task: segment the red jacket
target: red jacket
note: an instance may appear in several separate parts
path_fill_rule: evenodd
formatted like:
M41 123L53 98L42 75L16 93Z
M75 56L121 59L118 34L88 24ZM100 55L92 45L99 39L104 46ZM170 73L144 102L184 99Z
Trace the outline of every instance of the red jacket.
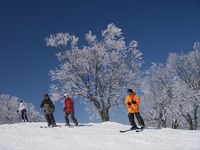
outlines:
M69 113L74 112L74 101L72 99L68 97L68 98L65 99L64 105L64 109L66 113Z

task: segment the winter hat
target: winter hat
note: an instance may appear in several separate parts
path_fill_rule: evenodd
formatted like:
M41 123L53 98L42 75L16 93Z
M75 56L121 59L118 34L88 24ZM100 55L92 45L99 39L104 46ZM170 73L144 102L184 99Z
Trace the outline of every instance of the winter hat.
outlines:
M64 97L69 97L69 94L67 92L65 95L64 93Z
M129 93L134 93L132 89L128 89L127 92L127 93L131 94Z
M49 97L49 95L48 94L44 94L45 97Z

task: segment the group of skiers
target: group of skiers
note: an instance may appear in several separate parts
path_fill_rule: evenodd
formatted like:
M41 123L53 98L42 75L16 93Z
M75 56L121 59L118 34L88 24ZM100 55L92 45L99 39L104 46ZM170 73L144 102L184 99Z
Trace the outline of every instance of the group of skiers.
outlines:
M140 114L140 109L139 107L140 103L140 99L136 93L131 89L128 89L127 92L128 94L126 98L125 103L127 107L128 111L128 118L132 127L131 126L131 130L140 129L143 129L145 126L143 119ZM41 104L40 107L40 111L44 111L45 115L45 118L48 124L48 126L52 126L53 127L57 126L54 118L53 114L55 111L55 106L50 98L48 94L45 94ZM66 126L70 126L69 120L68 116L70 115L72 120L73 120L75 126L78 126L78 124L77 120L74 115L74 102L70 96L69 94L64 94L64 101L63 110L65 113L65 120ZM22 119L23 122L27 122L28 120L26 113L26 109L23 103L23 101L20 101L20 106L18 110L19 111L21 111L21 115ZM136 117L138 124L139 122L140 128L138 128L138 127L135 122L135 117Z
M46 120L48 124L48 126L52 126L53 127L57 126L54 118L53 114L55 110L55 107L51 99L50 99L48 94L45 94L44 96L44 100L42 102L40 106L40 110L42 111L42 110L44 111ZM66 126L70 126L69 120L68 117L70 115L72 120L73 120L75 126L78 126L78 124L77 120L74 115L74 102L70 96L69 94L64 94L64 101L63 110L65 113L65 118Z
M47 121L49 127L53 127L57 126L55 121L53 113L55 112L55 106L50 98L48 94L45 94L41 104L40 107L40 111L44 111L46 121ZM64 101L63 110L65 113L65 118L66 126L70 126L69 120L68 117L70 115L72 120L73 120L75 126L78 126L78 124L77 120L74 115L74 102L70 96L69 94L64 94ZM17 111L17 112L21 111L21 116L22 122L28 122L28 118L26 114L26 108L22 100L20 101L20 105Z

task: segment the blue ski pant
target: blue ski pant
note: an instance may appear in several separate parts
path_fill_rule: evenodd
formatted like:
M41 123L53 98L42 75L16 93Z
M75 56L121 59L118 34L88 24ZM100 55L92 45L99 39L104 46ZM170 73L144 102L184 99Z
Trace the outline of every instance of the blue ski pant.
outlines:
M26 113L26 109L22 109L24 110L21 110L21 114L22 120L24 120L28 121L28 119Z

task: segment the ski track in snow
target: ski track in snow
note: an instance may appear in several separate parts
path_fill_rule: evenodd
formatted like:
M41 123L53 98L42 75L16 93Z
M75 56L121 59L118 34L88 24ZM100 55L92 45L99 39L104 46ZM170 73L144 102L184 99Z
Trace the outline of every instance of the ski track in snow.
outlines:
M126 133L120 133L119 130L125 130L130 128L130 126L111 122L105 123L99 123L81 124L84 126L70 128L65 126L52 128L40 128L40 126L45 126L47 123L24 123L5 125L0 125L0 150L65 150L128 150L133 149L138 150L200 150L200 131L177 130L169 129L145 129L144 131L137 133L135 131L131 131Z

